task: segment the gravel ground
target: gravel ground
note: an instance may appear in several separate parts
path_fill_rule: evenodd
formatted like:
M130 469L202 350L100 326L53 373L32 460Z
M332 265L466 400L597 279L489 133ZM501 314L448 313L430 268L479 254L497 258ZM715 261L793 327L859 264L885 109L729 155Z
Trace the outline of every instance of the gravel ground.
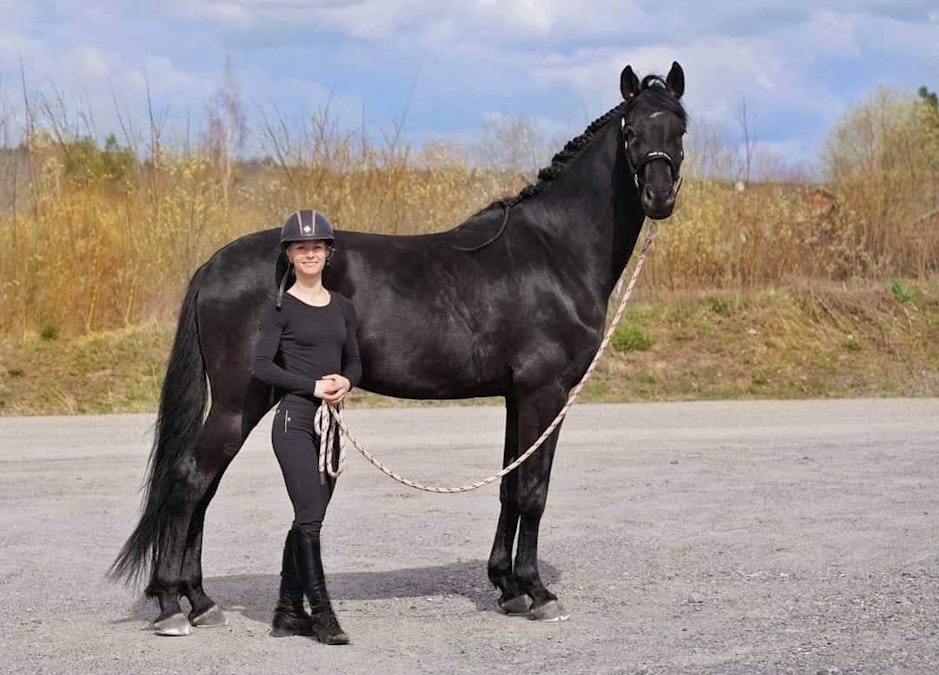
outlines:
M272 672L415 673L938 673L939 665L939 399L784 402L728 402L575 406L564 426L541 533L541 574L572 614L570 622L549 625L500 615L484 570L499 509L496 486L457 496L422 494L396 484L352 455L324 526L326 568L338 613L354 644L328 648L303 638L273 639L266 634L276 594L281 546L292 514L268 440L269 420L264 421L231 466L207 515L204 558L205 588L227 611L230 625L179 638L156 638L148 628L156 608L137 591L104 581L103 574L136 522L153 416L0 418L0 638L4 673L267 673ZM347 417L366 446L408 477L449 485L467 483L498 470L503 412L494 406L351 410Z

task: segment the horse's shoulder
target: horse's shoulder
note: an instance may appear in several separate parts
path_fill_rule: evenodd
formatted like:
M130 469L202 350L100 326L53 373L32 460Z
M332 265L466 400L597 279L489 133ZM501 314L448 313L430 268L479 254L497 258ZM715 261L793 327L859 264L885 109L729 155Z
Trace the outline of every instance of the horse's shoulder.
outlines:
M350 298L338 291L332 289L331 293L334 299L337 303L337 305L344 318L348 320L350 315L354 315L355 309L354 304Z

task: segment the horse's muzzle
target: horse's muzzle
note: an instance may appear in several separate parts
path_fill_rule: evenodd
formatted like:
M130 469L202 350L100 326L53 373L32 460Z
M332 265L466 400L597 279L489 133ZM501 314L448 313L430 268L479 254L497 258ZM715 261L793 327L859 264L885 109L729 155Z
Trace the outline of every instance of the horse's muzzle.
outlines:
M666 189L656 189L647 184L642 187L640 198L642 207L647 217L651 218L655 220L660 220L671 216L675 205L676 197L676 191L673 185L669 185Z

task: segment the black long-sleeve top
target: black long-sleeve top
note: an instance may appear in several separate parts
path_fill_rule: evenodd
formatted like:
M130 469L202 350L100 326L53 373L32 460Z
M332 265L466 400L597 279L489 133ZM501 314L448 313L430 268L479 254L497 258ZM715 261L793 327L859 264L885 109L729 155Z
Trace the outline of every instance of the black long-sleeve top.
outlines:
M262 313L258 337L251 364L252 376L274 387L282 397L297 397L310 401L318 401L313 395L316 381L326 375L338 373L347 378L353 387L359 382L362 372L356 336L357 320L353 303L339 293L330 291L330 303L321 307L309 305L286 292L280 311L272 301Z

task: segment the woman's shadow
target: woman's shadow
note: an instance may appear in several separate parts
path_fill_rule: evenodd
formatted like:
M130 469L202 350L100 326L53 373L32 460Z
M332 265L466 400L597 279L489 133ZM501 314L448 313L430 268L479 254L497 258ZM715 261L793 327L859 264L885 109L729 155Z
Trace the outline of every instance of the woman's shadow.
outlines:
M497 604L498 592L488 579L486 561L475 560L428 567L419 567L373 572L339 572L326 575L331 597L334 601L360 601L441 596L458 596L471 600L478 612L499 612ZM265 623L269 622L277 597L280 580L279 574L245 574L239 575L212 577L205 580L206 592L227 612L235 611L249 619ZM141 595L134 604L124 621L153 619L155 601ZM557 582L559 575L556 567L541 560L539 567L543 581L548 587Z

